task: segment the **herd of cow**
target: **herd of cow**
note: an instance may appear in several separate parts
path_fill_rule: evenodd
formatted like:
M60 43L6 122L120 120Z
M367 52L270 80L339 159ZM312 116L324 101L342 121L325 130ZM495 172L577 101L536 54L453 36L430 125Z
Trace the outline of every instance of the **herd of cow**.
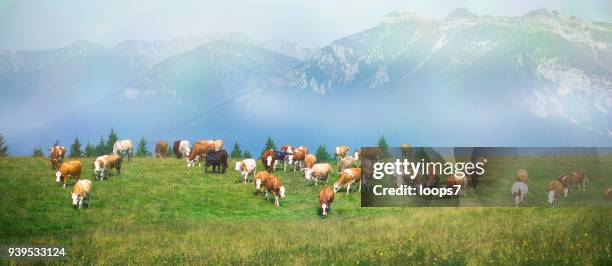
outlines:
M279 198L285 198L285 189L279 177L273 174L278 169L303 172L305 180L317 183L324 180L325 184L319 195L321 214L326 217L336 192L345 187L347 195L355 183L359 182L358 188L361 192L362 167L366 176L371 169L371 162L381 155L381 148L369 148L354 152L353 156L348 155L350 148L345 145L334 148L338 164L339 177L332 187L326 187L329 176L333 174L333 167L328 163L318 163L315 155L308 153L308 148L304 146L293 147L285 144L280 150L265 150L261 155L261 162L265 170L256 172L257 160L250 158L244 159L235 163L235 169L240 175L241 182L248 183L250 175L255 187L255 195L265 194L267 200L272 194L276 208L280 206ZM224 141L218 140L199 140L192 147L187 140L174 141L173 152L177 159L185 158L188 168L204 162L204 171L208 173L208 168L212 166L212 172L225 173L228 163L228 155L224 148ZM77 179L71 194L74 207L81 207L86 199L88 205L92 186L89 180L80 180L82 169L81 162L77 160L62 162L67 150L62 146L49 147L52 167L56 171L56 182L62 183L65 189L68 176ZM102 180L108 177L112 169L116 169L117 174L121 174L121 168L124 154L129 161L133 154L133 146L131 140L119 140L113 146L112 154L97 157L92 164L95 178ZM566 198L569 191L576 186L581 186L584 191L588 179L583 171L574 171L569 174L562 174L548 184L548 205L555 208L562 192ZM516 174L516 181L511 188L512 200L515 206L521 206L529 193L527 183L529 178L526 170L520 168ZM448 187L460 186L462 196L469 187L477 188L481 175L467 177L455 174L448 176L443 184ZM438 186L438 176L432 170L429 175L407 181L414 184ZM162 159L168 151L168 143L161 141L155 145L155 156ZM410 144L401 144L402 155L410 154L411 149ZM608 188L603 194L606 201L612 200L612 188ZM395 176L398 186L406 182L404 176ZM487 165L487 158L480 157L476 160ZM357 162L361 156L363 159L357 168Z

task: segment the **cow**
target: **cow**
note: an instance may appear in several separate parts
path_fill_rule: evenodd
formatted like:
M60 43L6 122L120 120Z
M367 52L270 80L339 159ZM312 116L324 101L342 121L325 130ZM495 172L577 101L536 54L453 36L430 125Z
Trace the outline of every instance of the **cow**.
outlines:
M334 200L334 197L335 191L331 189L332 188L326 186L323 189L319 194L319 200L321 211L322 217L326 217L332 204Z
M270 175L270 173L266 171L260 171L255 175L254 180L254 182L256 190L255 191L255 195L258 196L262 194L266 188L266 184L267 180Z
M68 177L73 177L77 181L79 180L81 176L82 170L81 162L76 160L72 161L71 161L64 163L61 164L58 171L56 173L56 181L59 185L63 180L63 188L65 188Z
M164 141L162 140L157 143L155 147L155 154L156 158L164 158L168 150L168 144Z
M216 139L212 140L200 140L196 142L196 144L201 143L203 143L212 144L215 151L220 151L224 149L224 141L220 139Z
M347 156L348 152L350 149L351 148L345 145L343 145L335 147L335 154L337 162L341 162L339 161L346 156Z
M235 163L235 170L239 172L240 172L242 178L245 184L248 182L248 175L253 172L253 178L254 180L256 165L256 161L253 159L248 158L250 159L245 159L241 161Z
M361 168L348 168L350 169L345 169L341 174L337 182L335 182L333 188L335 193L336 192L346 184L346 188L347 196L350 192L350 190L353 183L358 182L359 182L359 191L361 191Z
M226 151L224 150L218 151L212 150L207 153L205 160L205 164L204 169L205 173L208 172L208 167L212 165L212 172L215 173L213 172L225 173L227 168L228 162L227 164L228 155Z
M185 140L180 140L182 141L178 141L178 148L176 148L177 142L175 142L175 146L174 150L175 154L177 157L177 159L180 159L182 157L186 158L187 159L190 154L191 148L190 150L190 145L189 141Z
M86 198L87 202L87 207L89 207L90 203L90 198L92 186L91 180L84 179L83 180L77 181L75 184L71 193L73 207L81 209L83 205L83 202Z
M180 151L179 152L180 142L182 141L178 140L174 142L173 147L173 151L176 158L178 159L182 158L182 155Z
M262 152L261 159L263 165L267 172L272 173L274 170L275 157L275 153L273 149L269 149L271 150L266 150Z
M198 163L198 167L200 165L202 160L204 160L209 151L214 150L214 144L212 143L207 143L199 142L195 144L194 145L192 149L191 149L189 157L187 159L187 167L194 167L197 160Z
M332 168L330 164L328 163L319 163L312 166L314 167L311 168L306 168L304 171L306 180L311 180L311 179L315 181L315 185L318 185L318 181L321 180L325 180L325 184L327 184L328 178L328 176L332 174Z
M512 197L512 201L517 208L523 201L524 201L527 196L528 192L528 188L527 184L523 183L524 182L516 181L511 188Z
M308 154L308 148L305 146L299 146L293 150L294 152L298 150L301 150L305 153L303 154Z
M292 155L289 155L289 164L293 164L294 166L293 172L294 171L295 172L297 168L301 171L302 170L304 166L304 162L306 154L306 150L302 149L295 149Z
M266 191L266 199L270 200L269 199L269 194L273 194L275 201L275 205L276 207L280 207L279 201L279 197L284 199L285 195L285 188L279 178L275 176L271 175L267 178L266 186L267 190Z
M131 140L119 140L115 142L113 146L113 150L112 154L117 155L121 155L122 153L126 153L127 155L128 161L130 161L133 154L133 145Z
M317 160L316 156L312 154L307 154L304 160L304 168L312 168L313 165L316 164Z
M608 187L604 192L604 200L607 201L612 201L612 187Z
M278 151L274 151L274 159L275 157L274 164L274 169L277 169L277 167L282 160L283 167L283 171L286 171L286 167L288 163L289 155L290 155L287 151L279 150Z
M382 153L382 152L381 148L377 147L370 147L368 148L362 148L359 153L359 155L361 158L365 158L376 161L377 160L378 160Z
M562 183L556 180L552 180L548 185L548 206L554 208L558 202L560 195L564 189Z
M110 173L110 169L116 168L117 174L120 174L122 161L122 157L115 155L104 155L96 158L93 163L94 169L94 176L100 180L105 179Z
M59 146L57 145L50 148L49 147L51 161L52 169L58 169L60 165L63 161L63 159L66 153L66 148L63 146Z
M564 189L564 196L567 197L569 190L573 188L571 187L577 186L581 186L584 192L586 185L587 181L588 183L588 179L583 171L573 171L569 174L564 173L559 176L558 176L556 180L560 182L563 185Z

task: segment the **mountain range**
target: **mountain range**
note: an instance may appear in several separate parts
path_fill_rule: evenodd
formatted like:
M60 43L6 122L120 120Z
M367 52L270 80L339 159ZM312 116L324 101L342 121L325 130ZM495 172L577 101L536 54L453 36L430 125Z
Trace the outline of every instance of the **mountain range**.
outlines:
M343 143L355 147L372 145L383 133L392 144L408 143L425 146L611 146L612 139L612 24L585 20L546 9L536 10L518 17L480 16L463 9L456 9L443 19L424 19L408 13L390 12L378 25L314 49L303 48L294 43L253 40L242 34L212 35L189 39L179 38L168 41L124 41L111 48L81 40L63 48L46 50L6 50L0 52L0 118L3 122L0 131L5 134L12 154L27 155L37 146L45 147L57 139L67 146L76 135L84 142L94 142L114 127L122 138L139 139L142 135L152 143L158 140L222 138L257 153L268 135L279 144L333 145Z

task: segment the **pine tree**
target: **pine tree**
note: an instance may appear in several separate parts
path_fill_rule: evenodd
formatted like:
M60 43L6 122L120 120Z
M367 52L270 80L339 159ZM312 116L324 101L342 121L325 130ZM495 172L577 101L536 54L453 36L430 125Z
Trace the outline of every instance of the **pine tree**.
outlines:
M107 154L107 146L103 138L101 136L99 142L95 148L95 156L99 156Z
M246 158L251 158L252 156L249 151L247 151L245 150L243 154L243 157Z
M233 149L230 156L232 157L230 158L237 158L241 157L242 153L239 146L238 142L235 142Z
M36 147L33 152L32 157L44 157L44 153L43 153L41 148L40 147Z
M149 150L148 152L147 146L148 144L144 137L142 137L139 142L138 145L137 149L136 156L140 157L144 157L152 155L151 154Z
M273 149L271 150L276 150L276 146L274 142L271 138L271 137L268 136L267 140L266 141L265 146L262 152L268 150Z
M88 142L84 150L84 156L87 157L91 157L95 156L95 147Z
M386 139L383 134L379 139L378 141L378 145L377 145L381 150L381 154L383 158L387 158L390 156L389 153L389 146L386 141Z
M115 143L119 140L119 138L117 134L114 130L112 128L108 136L108 140L106 143L107 147L105 151L105 154L109 154L112 153L113 147Z
M331 156L330 155L327 151L325 145L319 145L316 151L316 152L315 156L317 157L317 161L325 162L330 161Z
M79 140L77 136L71 146L70 153L70 157L73 158L82 157L81 145Z
M0 135L0 157L7 157L9 155L8 151L8 147L5 143L5 141L4 137L1 132Z

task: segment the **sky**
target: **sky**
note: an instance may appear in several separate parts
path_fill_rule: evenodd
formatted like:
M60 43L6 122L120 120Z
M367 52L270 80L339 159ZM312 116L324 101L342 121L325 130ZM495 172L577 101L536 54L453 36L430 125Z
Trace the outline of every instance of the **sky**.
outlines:
M607 0L559 1L551 0L507 1L473 0L410 1L382 0L377 1L345 0L330 1L324 0L293 1L275 0L234 0L212 1L189 0L177 1L142 0L92 0L88 1L66 0L0 0L0 49L38 49L59 48L78 40L85 40L111 46L125 40L167 40L177 37L196 37L211 33L222 34L240 32L261 41L272 40L295 42L304 47L320 47L340 38L377 25L387 13L395 10L416 13L419 17L434 18L444 18L453 8L466 8L479 15L494 15L517 16L539 8L549 8L590 20L612 22L612 1Z

